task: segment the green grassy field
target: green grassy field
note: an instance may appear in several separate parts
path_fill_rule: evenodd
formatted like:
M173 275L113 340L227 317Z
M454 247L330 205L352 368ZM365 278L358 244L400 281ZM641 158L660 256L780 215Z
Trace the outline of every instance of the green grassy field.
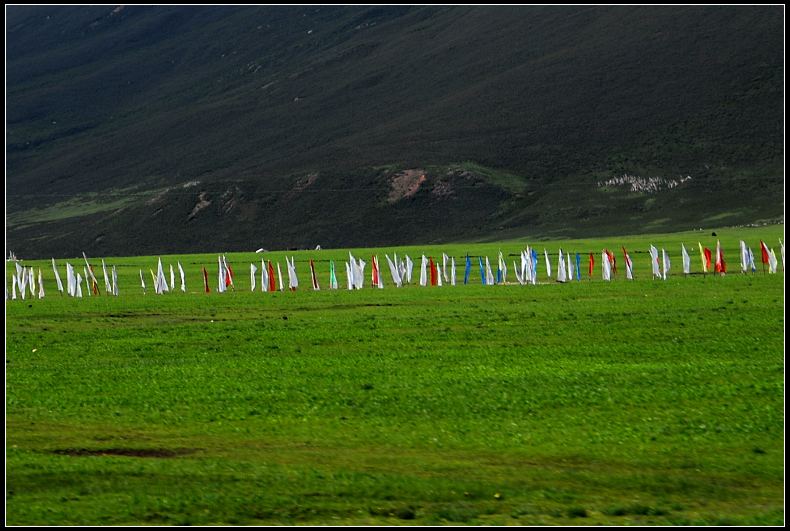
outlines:
M166 265L178 258L186 269L188 293L152 294L141 294L138 270L156 269L156 257L107 258L120 269L120 297L59 297L48 261L24 262L43 267L46 299L6 301L6 517L9 524L533 524L696 524L781 525L784 521L784 286L781 262L778 275L738 273L738 240L744 238L759 258L759 238L777 249L784 226L718 230L730 274L681 276L680 241L693 252L698 241L715 250L710 232L544 242L548 251L597 252L604 246L617 251L620 272L611 284L596 279L566 284L547 282L541 257L538 286L480 286L476 266L469 286L393 289L385 265L385 290L327 291L327 260L335 258L339 283L344 286L343 249L295 253L301 288L296 292L249 292L249 263L262 255L233 253L227 256L237 275L235 293L216 294L216 254L162 257ZM417 261L420 252L457 256L459 279L464 276L460 256L518 252L525 241L398 249ZM651 281L646 250L650 243L671 253L672 269L668 281ZM621 245L626 245L635 263L635 282L623 280ZM316 258L323 291L311 292L306 260ZM202 294L201 265L209 269L213 293ZM692 253L692 272L700 271L698 251ZM372 250L351 250L368 261ZM282 262L283 253L264 254Z

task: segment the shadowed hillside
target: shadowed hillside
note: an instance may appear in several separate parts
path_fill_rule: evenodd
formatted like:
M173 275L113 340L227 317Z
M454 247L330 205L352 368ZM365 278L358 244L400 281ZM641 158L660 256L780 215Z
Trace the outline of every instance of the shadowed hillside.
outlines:
M94 255L441 242L453 240L661 231L777 219L783 215L783 7L142 7L51 7L7 6L6 164L7 245L21 257L76 255L87 249ZM652 177L656 190L635 185Z

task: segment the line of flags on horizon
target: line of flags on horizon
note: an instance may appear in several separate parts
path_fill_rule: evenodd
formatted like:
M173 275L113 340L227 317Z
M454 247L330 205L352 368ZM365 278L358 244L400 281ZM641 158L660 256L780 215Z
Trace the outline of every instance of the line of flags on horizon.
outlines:
M52 265L58 292L77 298L83 298L83 281L88 296L100 295L99 284L92 265L83 251L85 264L81 275L71 263L66 262L66 287L64 287L54 259ZM456 267L455 258L442 253L441 265L431 256L421 255L419 286L456 286ZM12 274L11 299L44 298L45 294L41 267L36 275L33 267L26 268L15 262L16 271ZM255 291L260 270L260 292L284 291L284 282L280 263L276 262L276 270L271 260L261 260L260 268L254 263L250 264L250 290ZM519 263L512 262L514 274L519 285L538 284L539 255L536 249L527 246L520 254ZM481 285L508 285L508 268L503 255L499 250L495 274L488 256L477 256ZM566 252L559 248L555 282L582 281L581 253ZM401 261L395 253L392 258L385 254L392 281L396 288L411 284L414 262L407 254ZM715 254L698 242L702 273L726 274L727 266L720 243L717 239ZM349 251L349 258L345 263L347 286L349 290L364 288L366 261L355 258ZM160 257L155 272L149 269L155 294L176 291L175 268L169 263L169 283ZM652 278L666 280L671 267L669 254L662 248L660 254L656 246L650 245L649 252L651 262ZM218 256L218 272L216 290L219 294L235 288L233 270L224 254ZM617 261L613 252L605 248L601 253L601 276L604 281L610 281L617 272ZM113 264L110 274L103 258L101 264L106 295L119 296L117 269ZM760 256L764 271L773 274L777 272L778 261L775 252L760 239ZM740 268L742 273L757 272L754 254L744 241L740 240ZM370 261L371 266L370 287L384 289L384 275L377 255L372 255ZM285 258L289 290L296 291L299 285L294 256ZM308 260L312 290L320 290L319 279L313 258ZM685 246L681 243L683 275L691 274L691 258ZM626 280L633 280L633 261L623 245ZM334 260L329 260L329 289L339 289ZM472 259L467 253L465 260L463 284L468 284L472 279ZM588 278L592 281L595 265L595 253L588 253ZM546 278L552 279L552 266L548 251L544 248ZM180 291L187 292L185 274L181 263L177 262L180 279ZM202 265L204 293L211 293L208 270ZM145 276L141 268L139 272L142 291L146 294ZM784 245L780 238L781 262L784 271ZM10 298L6 286L6 299Z

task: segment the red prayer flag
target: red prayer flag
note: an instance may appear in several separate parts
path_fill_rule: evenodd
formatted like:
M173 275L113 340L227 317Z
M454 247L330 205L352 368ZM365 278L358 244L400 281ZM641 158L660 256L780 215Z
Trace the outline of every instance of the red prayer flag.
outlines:
M767 247L765 243L761 240L760 241L761 250L762 258L762 263L765 264L769 264L770 260L770 255Z
M268 263L269 285L269 291L272 291L270 292L276 291L276 282L274 269L272 264L270 260Z
M377 265L377 261L375 256L371 256L372 270L372 284L374 288L378 287L379 281L379 276L378 278L379 273Z
M312 259L309 260L310 265L312 282L312 286L314 290L320 289L319 288L314 267L314 263Z
M704 248L704 252L706 263L706 270L710 270L711 266L711 262L712 256L711 250L708 248Z
M204 285L205 293L210 293L209 283L208 279L208 275L207 271L205 267L203 267Z
M589 258L589 277L592 278L593 271L594 265L594 257L592 253L590 253Z
M225 279L226 287L229 287L232 283L233 274L231 266L226 264L227 265L226 272L226 277Z
M720 273L726 273L726 263L723 256L723 253L719 247L717 257L715 265L715 272Z
M99 293L98 286L93 274L94 273L94 269L92 265L90 265L91 281L91 285L92 291L94 295L99 295Z
M433 258L429 258L430 272L430 281L432 286L436 286L437 284L437 274L436 267L432 259Z

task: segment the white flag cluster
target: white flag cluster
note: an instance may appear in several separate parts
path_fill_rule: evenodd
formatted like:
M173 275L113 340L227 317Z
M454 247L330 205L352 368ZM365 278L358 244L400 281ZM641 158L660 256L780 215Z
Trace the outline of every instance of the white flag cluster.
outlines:
M70 263L66 262L66 284L65 291L55 260L51 259L53 274L58 291L62 296L64 292L69 296L79 298L83 297L82 281L85 281L86 290L89 296L100 293L98 283L86 256L83 251L83 256L86 264L83 268L83 275L81 276ZM30 295L43 299L45 295L43 273L39 267L37 278L38 288L35 292L36 282L32 267L28 269L26 276L23 269L20 275L20 267L17 263L17 270L13 284L20 289L20 294L24 299L26 288L30 291ZM118 295L117 271L113 264L112 273L108 273L106 262L102 258L102 269L106 295Z
M520 254L520 263L517 267L515 261L513 262L514 268L514 273L518 282L522 285L529 284L535 285L537 282L537 260L533 260L533 255L529 245Z
M176 290L175 275L175 271L172 264L169 265L169 282L160 256L157 265L157 270L156 274L151 270L149 270L152 278L152 283L155 294L162 294ZM180 262L176 262L180 276L180 288L182 292L186 292L185 274ZM116 296L118 291L117 280L117 273L113 265L112 282L111 290ZM141 287L145 295L146 287L144 276L141 268L139 272Z
M347 282L349 290L358 289L362 289L364 285L364 269L366 264L362 259L356 260L349 251L349 261L345 262L346 268Z
M389 267L392 280L396 287L402 287L402 280L401 273L397 265L397 256L394 254L395 260L391 259L388 254L384 254L386 259Z
M98 282L87 257L83 251L84 265L81 275L69 261L65 265L65 286L54 258L51 262L55 284L60 294L78 298L103 294L118 296L119 290L116 265L107 266L105 259L101 259L101 265L104 289L100 291ZM456 259L443 253L440 261L422 254L420 260L419 286L456 286ZM44 273L40 267L36 273L33 267L23 267L17 260L11 280L10 299L45 298ZM465 285L474 276L488 286L508 284L508 267L501 249L497 256L495 275L488 256L477 256L479 267L472 267L472 260L467 256L464 278ZM149 269L154 293L161 294L176 291L176 268L180 278L180 291L186 292L186 275L180 262L169 264L169 276L162 259L158 258L156 272ZM519 284L537 284L539 253L527 246L512 263L514 276ZM390 276L394 286L399 288L411 284L414 264L410 257L385 254ZM581 279L581 268L578 253L574 262L572 253L558 249L555 281L562 283ZM653 279L667 280L671 269L670 257L668 251L649 245L649 254ZM366 261L354 257L350 252L345 264L348 290L358 290L364 287ZM233 271L229 266L225 255L218 255L218 293L234 287ZM742 273L757 272L754 254L745 241L739 240L740 268ZM275 283L273 262L261 260L260 269L261 292L271 291ZM601 273L604 281L610 281L616 272L613 254L605 250L601 252ZM761 241L762 260L771 274L776 274L779 264L776 253ZM383 273L379 257L374 255L371 259L371 286L384 289ZM286 257L288 288L295 291L299 284L294 257ZM685 245L681 243L682 269L685 276L691 274L691 259ZM633 280L633 262L624 247L625 279ZM250 290L255 292L258 279L258 264L250 264ZM716 244L716 270L724 270L725 265L719 240ZM329 289L338 289L334 260L330 262ZM702 272L706 272L711 253L699 243L702 262ZM310 259L310 272L314 291L319 289L315 264ZM544 247L544 255L547 279L552 279L550 255ZM279 261L276 270L281 292L284 280ZM141 289L146 293L146 278L141 268L139 272ZM781 263L784 269L784 245L780 238ZM590 254L591 271L594 264L594 256ZM6 298L10 293L6 287Z
M12 294L11 299L16 300L18 296L25 301L28 297L41 299L45 296L42 273L40 267L37 276L32 266L28 268L22 267L17 261L15 264L15 273L12 274ZM38 281L38 286L35 285Z

